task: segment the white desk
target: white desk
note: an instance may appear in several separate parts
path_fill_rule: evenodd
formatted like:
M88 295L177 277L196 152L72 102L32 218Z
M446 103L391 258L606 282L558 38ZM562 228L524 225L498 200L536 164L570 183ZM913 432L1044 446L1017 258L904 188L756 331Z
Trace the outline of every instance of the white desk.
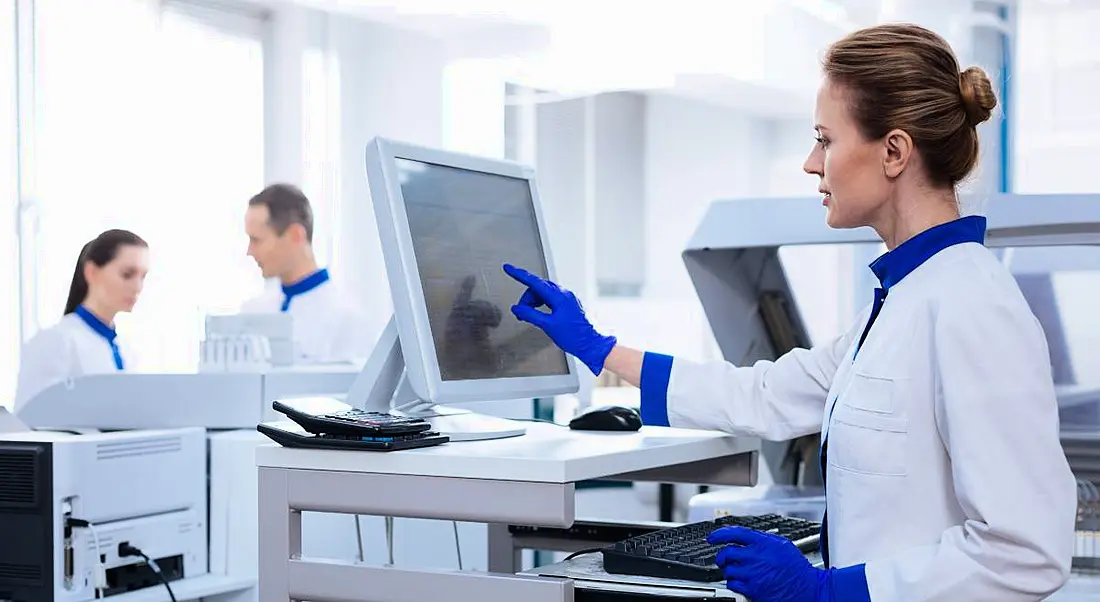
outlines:
M647 427L636 433L582 432L547 424L532 423L524 437L498 440L450 443L437 447L386 453L287 449L272 445L257 449L259 473L259 585L261 602L297 600L367 600L382 602L429 599L453 599L455 591L462 591L462 599L492 601L557 602L572 600L573 586L570 580L517 575L511 546L503 556L490 548L490 573L447 571L416 571L301 558L301 511L313 511L557 527L569 527L574 521L574 483L594 479L746 485L755 484L759 440L690 430Z

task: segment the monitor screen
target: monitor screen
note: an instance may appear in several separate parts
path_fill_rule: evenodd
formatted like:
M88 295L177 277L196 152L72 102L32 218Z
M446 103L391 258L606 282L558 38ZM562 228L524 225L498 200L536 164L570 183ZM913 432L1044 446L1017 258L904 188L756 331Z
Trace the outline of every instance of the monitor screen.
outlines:
M569 373L566 357L540 329L517 320L509 310L526 288L503 273L502 264L511 263L545 278L548 272L528 180L397 158L398 175L442 381L564 375Z

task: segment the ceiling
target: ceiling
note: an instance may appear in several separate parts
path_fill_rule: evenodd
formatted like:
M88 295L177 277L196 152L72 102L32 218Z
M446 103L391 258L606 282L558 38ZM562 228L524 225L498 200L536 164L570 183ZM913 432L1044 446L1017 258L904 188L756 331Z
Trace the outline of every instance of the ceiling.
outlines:
M958 24L964 0L683 0L649 4L628 0L293 0L312 8L344 14L431 36L443 41L452 59L491 61L507 80L566 95L625 90L670 94L776 117L807 116L819 79L819 57L825 46L851 29L880 21L905 19L925 22L940 32ZM1086 0L1022 0L1056 6Z

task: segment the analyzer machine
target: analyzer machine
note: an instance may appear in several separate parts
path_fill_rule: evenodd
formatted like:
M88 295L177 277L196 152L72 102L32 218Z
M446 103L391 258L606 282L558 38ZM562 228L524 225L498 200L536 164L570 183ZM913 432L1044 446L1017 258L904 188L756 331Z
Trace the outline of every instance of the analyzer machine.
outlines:
M0 600L24 602L81 602L146 588L168 586L175 581L208 573L206 441L204 428L186 428L77 435L69 432L27 431L0 435L0 589Z

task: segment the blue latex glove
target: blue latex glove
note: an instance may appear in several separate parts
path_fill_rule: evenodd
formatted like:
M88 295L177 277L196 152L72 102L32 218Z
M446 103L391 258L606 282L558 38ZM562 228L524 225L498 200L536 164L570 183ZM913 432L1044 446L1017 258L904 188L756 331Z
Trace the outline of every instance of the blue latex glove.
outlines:
M746 596L754 602L826 602L830 600L830 571L814 568L790 540L773 534L765 533L742 527L722 527L711 533L706 540L713 545L732 544L720 550L716 558L716 563L722 570L729 589Z
M506 264L502 267L508 275L528 287L519 300L511 309L517 319L534 325L544 331L558 347L582 361L595 375L599 375L609 354L617 342L616 337L600 335L586 317L581 303L574 294L521 268ZM536 309L544 305L550 309L549 313Z

